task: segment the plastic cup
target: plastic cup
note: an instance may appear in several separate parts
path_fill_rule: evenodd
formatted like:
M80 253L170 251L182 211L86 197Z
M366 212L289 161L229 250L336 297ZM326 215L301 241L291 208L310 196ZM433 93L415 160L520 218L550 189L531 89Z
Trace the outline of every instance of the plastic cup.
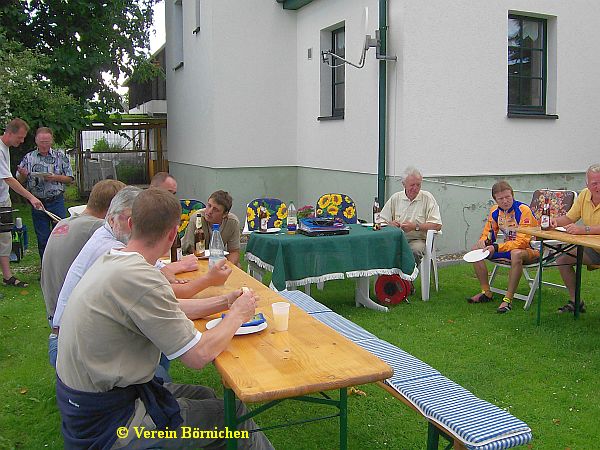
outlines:
M15 225L17 229L19 229L23 227L22 217L17 217L15 220Z
M278 331L288 331L289 314L290 304L286 302L277 302L272 304L275 330Z

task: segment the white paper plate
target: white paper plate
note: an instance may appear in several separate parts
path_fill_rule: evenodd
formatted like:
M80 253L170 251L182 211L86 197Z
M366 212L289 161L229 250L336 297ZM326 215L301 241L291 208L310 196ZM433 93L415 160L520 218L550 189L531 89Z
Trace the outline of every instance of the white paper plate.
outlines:
M562 232L566 232L566 229L564 227L558 226L560 227L556 227L555 230L558 231Z
M242 335L251 334L262 331L268 327L267 321L266 321L258 325L245 327L241 327L236 331L235 335ZM217 318L207 322L206 327L207 329L211 329L217 326L222 320L222 318Z
M210 256L210 250L206 249L204 253L204 256L198 256L198 259L208 259ZM230 253L228 251L224 251L224 255L226 256Z
M470 263L480 261L486 258L490 254L489 250L485 249L477 249L469 252L464 255L463 258L465 261Z
M373 227L374 224L372 223L360 223L361 226L366 227ZM386 223L380 223L380 226L383 227L388 226L388 224Z
M265 233L268 234L277 233L281 231L281 228L279 227L275 227L273 228L269 228L265 231L255 230L255 232L265 234Z

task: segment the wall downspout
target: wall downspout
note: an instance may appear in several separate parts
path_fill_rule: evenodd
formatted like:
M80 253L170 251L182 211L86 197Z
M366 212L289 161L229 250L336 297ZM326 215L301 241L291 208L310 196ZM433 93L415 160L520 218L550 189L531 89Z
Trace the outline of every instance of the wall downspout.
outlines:
M379 134L378 159L378 173L377 177L378 201L382 207L385 203L386 159L386 121L387 99L387 61L382 58L379 62ZM387 24L387 0L379 0L379 23L380 53L386 56Z

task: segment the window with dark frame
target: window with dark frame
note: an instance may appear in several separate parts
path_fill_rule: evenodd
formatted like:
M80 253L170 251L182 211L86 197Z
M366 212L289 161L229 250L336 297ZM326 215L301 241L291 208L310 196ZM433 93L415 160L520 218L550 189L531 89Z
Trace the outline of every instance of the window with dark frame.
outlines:
M334 67L332 69L332 116L337 117L344 115L345 97L345 65L341 60L333 59ZM332 52L341 57L345 58L345 28L343 27L332 31Z
M508 15L508 112L524 114L546 114L547 61L547 23L545 19L515 15Z

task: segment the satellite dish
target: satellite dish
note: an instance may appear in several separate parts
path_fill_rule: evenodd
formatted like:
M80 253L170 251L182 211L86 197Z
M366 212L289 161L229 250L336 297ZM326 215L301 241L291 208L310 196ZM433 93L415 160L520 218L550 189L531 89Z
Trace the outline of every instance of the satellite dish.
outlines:
M361 52L359 58L359 65L363 62L366 56L366 53L369 47L370 35L368 35L368 22L369 14L368 7L365 6L363 11L360 28L359 28L361 35L363 39L361 47Z

